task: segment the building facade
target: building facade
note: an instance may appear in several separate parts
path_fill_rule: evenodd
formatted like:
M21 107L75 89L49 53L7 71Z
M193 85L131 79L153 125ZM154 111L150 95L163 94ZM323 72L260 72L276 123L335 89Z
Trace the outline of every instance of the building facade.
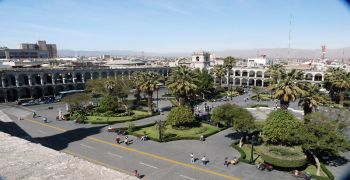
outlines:
M16 101L17 99L24 98L34 98L34 99L46 96L55 96L59 94L59 92L64 91L78 89L85 89L85 83L90 80L100 78L117 78L117 76L121 76L123 78L130 78L133 72L138 71L154 71L165 77L169 76L171 72L171 68L167 67L143 67L141 68L130 68L116 69L100 68L102 69L94 68L86 68L74 69L70 68L64 69L37 69L33 68L29 69L10 69L0 70L0 102Z

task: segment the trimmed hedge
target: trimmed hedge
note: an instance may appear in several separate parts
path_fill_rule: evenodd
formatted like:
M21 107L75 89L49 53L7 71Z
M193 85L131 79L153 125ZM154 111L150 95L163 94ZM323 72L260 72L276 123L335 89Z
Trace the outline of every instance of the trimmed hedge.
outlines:
M327 175L329 179L334 180L335 177L334 176L330 170L323 164L321 164L321 168L323 172Z
M107 119L103 121L103 120L100 121L88 120L85 122L92 124L115 124L119 123L130 122L146 118L151 117L156 115L160 115L160 112L156 112L151 115L134 115L133 114L132 119L128 119L124 120L116 121L111 120L107 121Z
M270 164L278 167L287 168L295 168L303 166L307 163L307 160L306 155L298 156L299 155L291 156L284 156L271 152L271 148L280 149L281 151L288 152L288 151L292 153L292 150L287 147L279 146L265 146L265 148L261 148L261 156L264 161ZM299 152L302 153L302 151Z
M244 159L246 158L246 154L242 148L240 148L237 144L239 143L239 139L238 141L234 141L231 145L231 147L232 147L237 150L240 154L239 161L244 163L251 164L255 164L253 163L252 163L248 160Z
M269 107L268 104L253 104L255 105L251 105L250 108L263 107Z

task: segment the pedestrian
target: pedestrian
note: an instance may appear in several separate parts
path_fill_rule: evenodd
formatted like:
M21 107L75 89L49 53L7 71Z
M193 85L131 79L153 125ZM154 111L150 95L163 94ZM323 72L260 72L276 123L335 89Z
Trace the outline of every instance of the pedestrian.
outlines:
M195 163L194 154L192 152L190 155L191 159L191 163Z
M134 175L136 178L140 178L140 176L137 170L134 170Z
M119 145L120 143L120 137L118 135L116 138L116 141Z
M128 136L126 136L124 141L125 145L128 145Z
M201 160L203 165L206 165L207 162L206 157L207 156L203 156Z
M228 168L229 163L228 162L228 157L225 157L224 166L225 164Z
M34 115L31 117L35 118L36 117L36 113L35 112L31 113Z
M46 124L47 122L47 118L45 117L44 116L43 120Z

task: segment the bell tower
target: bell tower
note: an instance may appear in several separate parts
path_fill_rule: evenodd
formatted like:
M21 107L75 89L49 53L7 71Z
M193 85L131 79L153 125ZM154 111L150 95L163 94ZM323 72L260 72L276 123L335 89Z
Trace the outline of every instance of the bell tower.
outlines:
M201 69L206 68L210 66L210 53L208 52L202 51L198 51L200 52L193 52L192 56L191 67L193 68L197 68Z

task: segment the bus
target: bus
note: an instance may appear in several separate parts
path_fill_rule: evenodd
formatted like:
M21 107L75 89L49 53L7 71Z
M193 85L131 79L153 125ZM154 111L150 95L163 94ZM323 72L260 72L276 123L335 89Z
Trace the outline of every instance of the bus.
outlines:
M85 92L85 90L69 90L67 91L63 91L59 92L59 94L60 95L56 96L56 100L60 100L64 98L66 96L71 94Z

